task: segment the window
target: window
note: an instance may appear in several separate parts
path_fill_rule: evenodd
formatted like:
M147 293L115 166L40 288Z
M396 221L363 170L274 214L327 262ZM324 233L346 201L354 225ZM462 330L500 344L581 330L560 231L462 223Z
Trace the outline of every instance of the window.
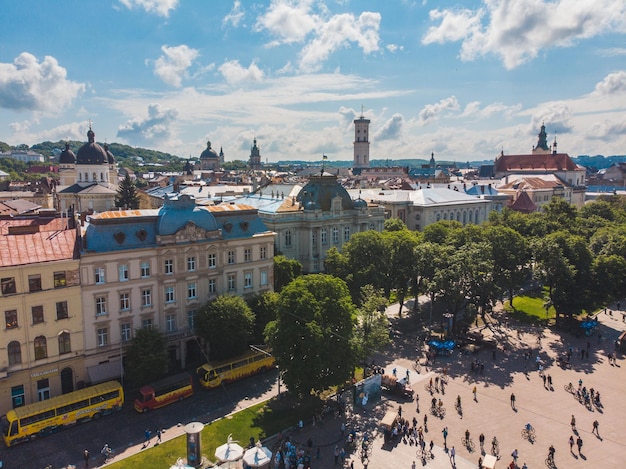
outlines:
M337 227L333 227L332 230L332 242L335 244L339 243L339 231Z
M267 247L261 247L260 250L260 259L267 259Z
M148 307L152 305L151 290L152 289L143 289L142 292L142 307Z
M150 263L147 261L143 261L145 262L141 262L140 266L141 276L142 278L146 278L150 276Z
M268 275L267 270L261 270L260 273L260 285L263 286L267 286L268 284Z
M227 282L229 291L234 291L236 288L236 274L228 274Z
M69 315L67 301L56 302L56 314L57 320L66 319L70 316Z
M94 269L94 272L95 284L104 284L105 282L105 269L100 267Z
M189 329L194 330L195 326L195 318L197 314L197 310L193 309L188 311L187 316L187 321Z
M175 291L173 286L168 286L166 287L165 288L165 303L173 303L175 300Z
M244 261L246 262L250 262L252 259L252 251L250 248L246 248L244 251Z
M173 274L174 270L173 260L171 259L166 259L164 262L164 272L166 275L170 275Z
M28 281L29 283L29 292L35 292L40 291L42 290L41 277L41 276L37 274L38 275L29 275Z
M187 296L188 299L193 299L197 298L197 289L195 281L190 283L188 283L187 288L188 295Z
M13 329L18 327L18 317L17 310L9 310L5 312L6 329Z
M195 256L191 256L187 257L187 270L190 271L195 271L196 269L196 260Z
M174 314L170 314L166 315L166 331L168 332L172 332L176 331L176 315Z
M32 323L35 324L39 324L44 322L44 313L43 306L39 305L40 306L33 306L31 309L32 319Z
M286 230L284 234L284 238L285 246L290 247L292 244L292 237L291 232L290 230Z
M119 297L120 301L120 311L126 311L130 310L130 296L128 292L122 292L124 293L120 293Z
M235 262L235 252L233 251L228 251L228 264L234 264Z
M252 272L247 272L245 273L244 274L244 288L248 289L253 287L253 277Z
M208 256L208 267L212 269L216 268L216 259L217 261L216 254L214 253L209 253Z
M321 244L324 245L328 244L328 233L326 228L322 228L320 231L320 234Z
M1 290L3 295L15 294L16 292L16 286L15 279L13 278L3 278L0 280Z
M60 355L70 353L71 353L71 348L70 333L66 331L62 331L58 336L59 354Z
M19 385L11 388L12 404L13 408L21 407L25 405L25 401L24 396L25 396L24 389L24 385Z
M122 323L120 326L120 333L122 342L127 342L131 340L132 338L132 331L131 324L129 323Z
M108 327L97 328L97 345L100 347L107 346L109 342L109 331Z
M21 344L17 341L13 341L8 344L8 362L9 366L19 364L22 362L21 355Z
M350 237L350 228L349 226L345 226L344 229L344 242L345 242L349 241Z
M47 342L45 336L37 336L34 340L33 345L34 343L34 351L36 360L40 359L47 358Z
M107 314L106 303L106 298L104 297L96 297L96 302L95 300L96 308L96 316L102 315L106 315Z
M142 328L149 329L151 329L153 326L153 322L152 318L143 318L141 322L142 326Z
M66 286L66 273L64 272L55 272L53 276L54 278L54 288L61 288Z
M124 282L129 280L129 276L128 265L124 264L123 264L118 267L119 273L119 280L120 282Z
M313 232L312 231L311 236L312 245L315 246L317 245L317 237L315 232Z
M214 279L209 279L208 282L208 288L209 294L215 294L216 292L216 280Z

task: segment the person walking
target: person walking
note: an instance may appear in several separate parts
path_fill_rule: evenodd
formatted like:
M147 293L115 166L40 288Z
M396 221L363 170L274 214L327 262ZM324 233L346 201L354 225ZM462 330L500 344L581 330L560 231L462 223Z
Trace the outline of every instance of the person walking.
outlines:
M84 467L87 468L89 467L89 463L90 455L89 451L86 449L85 449L83 454L84 462Z
M416 405L416 410L418 414L420 413L419 402L419 394L417 394L415 395Z
M483 450L484 446L485 437L483 433L482 432L479 436L479 441L481 450Z
M456 464L455 459L456 451L454 446L452 446L452 448L450 450L450 459L453 465L455 465Z
M442 432L444 440L444 449L447 445L447 442L448 430L447 426L443 428Z
M511 455L516 466L517 463L518 455L518 450L516 449L515 448Z
M514 410L515 410L516 397L514 393L512 393L510 397L511 408Z
M571 418L571 422L570 422L572 430L572 431L576 432L576 420L574 415L572 414Z
M582 446L583 446L583 441L581 437L579 435L576 441L577 446L579 455L580 455Z
M477 402L477 387L475 386L474 385L473 390L474 401Z
M155 432L157 440L157 443L161 443L162 433L160 428L157 428Z
M599 424L598 420L594 420L593 425L592 434L594 434L599 437Z
M569 440L570 452L573 453L573 447L575 443L573 436L570 436Z
M144 433L145 437L145 444L148 444L151 438L151 431L147 429L146 429Z

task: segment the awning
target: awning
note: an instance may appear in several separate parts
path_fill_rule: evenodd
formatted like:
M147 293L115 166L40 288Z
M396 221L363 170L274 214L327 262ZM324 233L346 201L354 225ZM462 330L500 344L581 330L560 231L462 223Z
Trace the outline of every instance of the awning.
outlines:
M87 367L87 371L89 378L89 380L92 385L111 380L112 379L117 379L121 377L121 365L119 361L111 361L103 363L91 367Z

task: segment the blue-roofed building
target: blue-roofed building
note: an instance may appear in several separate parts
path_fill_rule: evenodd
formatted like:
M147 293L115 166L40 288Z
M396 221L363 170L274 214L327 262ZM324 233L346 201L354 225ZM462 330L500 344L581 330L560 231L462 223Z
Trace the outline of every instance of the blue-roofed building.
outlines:
M83 302L86 358L89 382L95 383L119 376L119 345L131 340L135 330L141 327L155 327L167 337L169 358L182 366L201 359L199 347L193 333L195 314L204 304L221 294L244 296L257 295L273 289L274 233L264 224L255 207L243 204L227 203L216 206L200 206L192 195L165 195L163 206L158 209L107 211L87 217L80 263Z

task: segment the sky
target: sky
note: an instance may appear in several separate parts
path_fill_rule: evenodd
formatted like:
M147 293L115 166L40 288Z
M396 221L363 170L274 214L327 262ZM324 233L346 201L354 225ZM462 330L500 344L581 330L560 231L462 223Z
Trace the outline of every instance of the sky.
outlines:
M98 142L117 142L197 158L211 140L213 149L223 148L226 161L247 160L255 137L264 162L291 160L321 161L324 154L331 160L353 160L354 119L362 115L370 120L370 159L429 159L432 152L439 161L493 160L498 154L528 154L536 143L541 124L545 123L549 143L557 139L559 151L571 155L626 155L626 2L622 0L252 0L0 0L3 21L0 30L0 140L12 145L71 139L85 141L90 124Z

